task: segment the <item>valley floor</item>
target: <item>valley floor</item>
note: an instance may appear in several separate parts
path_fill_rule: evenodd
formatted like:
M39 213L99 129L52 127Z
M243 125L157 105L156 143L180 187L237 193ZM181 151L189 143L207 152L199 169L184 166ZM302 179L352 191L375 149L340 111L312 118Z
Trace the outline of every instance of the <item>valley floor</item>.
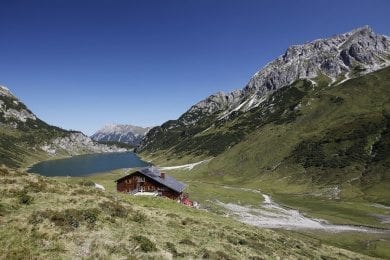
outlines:
M83 178L47 178L18 171L0 168L0 259L130 259L169 259L173 257L184 258L238 259L246 258L280 259L370 259L370 257L328 245L316 239L259 228L254 228L211 212L189 208L169 199L131 196L115 192L114 180L126 172L122 170ZM93 185L94 181L105 186L106 191L97 190Z
M314 219L305 216L297 210L285 208L271 200L270 196L263 194L264 201L257 209L250 206L245 206L232 203L224 203L217 201L216 203L227 210L233 217L237 217L241 222L256 226L268 228L292 230L319 230L331 232L350 232L379 233L390 234L390 230L350 225L339 225L331 224L327 221L322 219Z
M279 233L285 233L297 237L312 238L330 244L375 257L390 258L390 240L389 225L383 218L390 215L390 211L388 207L363 202L343 201L335 201L328 198L321 198L310 196L300 196L289 194L271 194L273 198L259 190L248 187L248 185L236 186L212 183L205 181L198 180L193 169L181 168L168 171L168 173L185 182L188 186L186 190L191 198L201 203L202 208L220 215L227 216L247 224L274 229ZM107 173L93 175L86 178L102 185L110 191L115 191L115 185L114 180L128 173L130 170L119 170ZM59 178L59 180L69 183L76 183L85 178Z

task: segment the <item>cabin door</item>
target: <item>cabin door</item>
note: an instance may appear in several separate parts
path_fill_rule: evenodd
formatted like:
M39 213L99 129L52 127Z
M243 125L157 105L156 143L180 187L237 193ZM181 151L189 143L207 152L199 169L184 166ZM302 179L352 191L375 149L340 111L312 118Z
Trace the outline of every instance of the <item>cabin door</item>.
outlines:
M142 192L144 192L144 187L143 183L137 183L137 191Z

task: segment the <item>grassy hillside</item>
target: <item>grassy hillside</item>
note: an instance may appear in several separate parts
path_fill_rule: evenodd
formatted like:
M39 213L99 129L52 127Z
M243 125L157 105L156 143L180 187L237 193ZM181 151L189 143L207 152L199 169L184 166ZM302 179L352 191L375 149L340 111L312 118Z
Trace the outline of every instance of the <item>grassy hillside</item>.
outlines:
M118 145L113 143L103 144L95 143L81 132L65 130L48 124L38 118L20 101L6 88L0 86L0 163L13 168L27 167L36 162L49 159L59 158L88 153L115 151L119 150ZM126 145L122 145L122 150L130 148Z
M228 259L256 258L269 259L281 258L298 259L355 259L370 258L346 250L329 246L316 239L302 237L298 239L289 234L283 234L268 230L250 227L225 217L200 210L187 208L169 199L136 197L109 191L104 192L95 189L88 180L74 183L66 183L17 171L0 168L0 259L17 259L36 258L40 259L87 258L137 259L141 258L158 259L170 257Z
M306 194L273 193L265 189L261 189L261 192L271 195L273 200L288 207L293 207L299 209L305 216L324 219L334 224L368 226L382 228L390 228L390 224L382 223L380 219L374 216L384 216L390 214L390 209L374 204L362 201L350 201L332 200L326 197L310 196ZM186 192L188 192L191 199L195 200L201 203L201 207L222 216L228 216L235 218L230 212L220 206L218 202L229 203L245 206L249 206L255 209L259 208L263 201L263 197L258 191L259 185L256 191L246 188L250 187L250 183L239 183L229 182L225 177L224 181L214 182L207 177L203 179L201 173L203 169L197 167L191 170L179 170L169 171L169 174L174 176L187 184ZM371 256L383 258L390 258L390 253L389 249L390 241L389 233L366 233L348 232L336 233L329 231L314 230L312 231L303 229L296 231L284 231L280 229L275 232L279 233L282 232L299 239L308 237L321 241L326 244L331 244L341 248ZM92 181L101 184L109 191L116 192L115 180L127 174L129 170L116 170L111 172L97 174L86 177L75 177L71 178L61 177L54 178L58 181L73 185L87 181Z
M36 148L41 145L50 140L59 137L63 137L71 133L58 127L52 126L35 117L29 109L13 95L9 94L10 95L0 95L0 107L2 108L0 111L0 165L4 164L10 167L18 167L26 163L27 159L33 160L47 158L47 154ZM20 113L31 115L23 120L14 116L6 116L4 111L14 111L15 114Z
M389 223L381 218L389 216L390 196L390 138L389 134L390 96L390 67L376 72L347 81L339 85L335 84L329 86L329 79L322 77L317 78L315 87L307 81L300 81L275 93L257 108L245 113L237 113L228 120L217 122L210 128L187 138L192 140L179 139L176 143L185 150L178 150L176 144L167 149L145 151L140 154L158 165L174 166L198 161L207 158L214 157L210 162L199 165L192 170L177 170L169 173L191 185L188 189L192 197L211 208L215 206L211 198L215 198L221 201L256 207L261 200L248 192L242 192L241 188L260 190L282 205L298 209L306 215L315 218L325 219L333 223L389 228ZM319 239L357 251L386 258L390 257L388 236L339 234L335 235L317 232L303 232L301 234ZM223 139L226 132L239 138L228 144L222 141L220 146L211 140ZM227 186L236 188L238 190L226 189ZM192 145L195 139L199 146ZM216 153L209 152L219 149ZM244 133L240 136L237 132Z
M216 122L213 127L184 139L180 139L172 147L151 152L143 151L141 155L160 165L170 165L181 164L207 157L216 157L201 171L204 179L226 182L241 182L282 192L309 192L332 188L342 191L334 197L349 198L360 198L374 202L388 204L390 200L390 193L387 188L390 183L390 137L389 133L390 119L390 67L370 74L347 81L339 85L328 85L329 81L326 77L318 77L316 87L307 81L299 81L276 92L258 107L246 113L237 113L228 120Z

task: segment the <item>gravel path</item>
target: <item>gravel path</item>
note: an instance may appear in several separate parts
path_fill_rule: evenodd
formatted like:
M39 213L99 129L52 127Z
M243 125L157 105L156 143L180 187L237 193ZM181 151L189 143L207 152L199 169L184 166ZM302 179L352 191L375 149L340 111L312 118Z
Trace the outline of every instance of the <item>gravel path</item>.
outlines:
M285 208L274 202L272 200L270 196L262 194L264 200L260 208L255 208L229 203L223 203L217 200L217 204L228 210L228 214L233 216L242 222L256 226L268 228L280 228L289 230L306 229L313 229L334 232L344 232L348 231L377 233L390 232L386 230L375 229L361 226L347 225L339 225L329 224L326 220L316 219L306 217L297 210Z
M168 170L183 169L192 170L194 167L203 163L209 162L209 161L213 158L209 159L198 162L195 163L182 165L174 166L159 167L160 170Z

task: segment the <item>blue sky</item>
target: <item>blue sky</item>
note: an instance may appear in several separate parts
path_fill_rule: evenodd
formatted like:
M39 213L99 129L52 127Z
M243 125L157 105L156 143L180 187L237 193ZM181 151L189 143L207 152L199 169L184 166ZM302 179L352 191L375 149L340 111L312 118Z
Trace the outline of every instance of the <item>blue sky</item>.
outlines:
M326 1L300 0L290 1L264 0L141 0L137 1L81 0L35 0L23 1L0 1L0 84L5 85L42 119L49 123L68 129L75 129L91 134L106 123L127 123L144 126L156 125L179 116L195 103L218 91L227 91L244 87L251 76L265 64L283 53L290 44L297 44L340 33L365 25L370 25L378 33L390 35L390 0L353 1L331 0Z

